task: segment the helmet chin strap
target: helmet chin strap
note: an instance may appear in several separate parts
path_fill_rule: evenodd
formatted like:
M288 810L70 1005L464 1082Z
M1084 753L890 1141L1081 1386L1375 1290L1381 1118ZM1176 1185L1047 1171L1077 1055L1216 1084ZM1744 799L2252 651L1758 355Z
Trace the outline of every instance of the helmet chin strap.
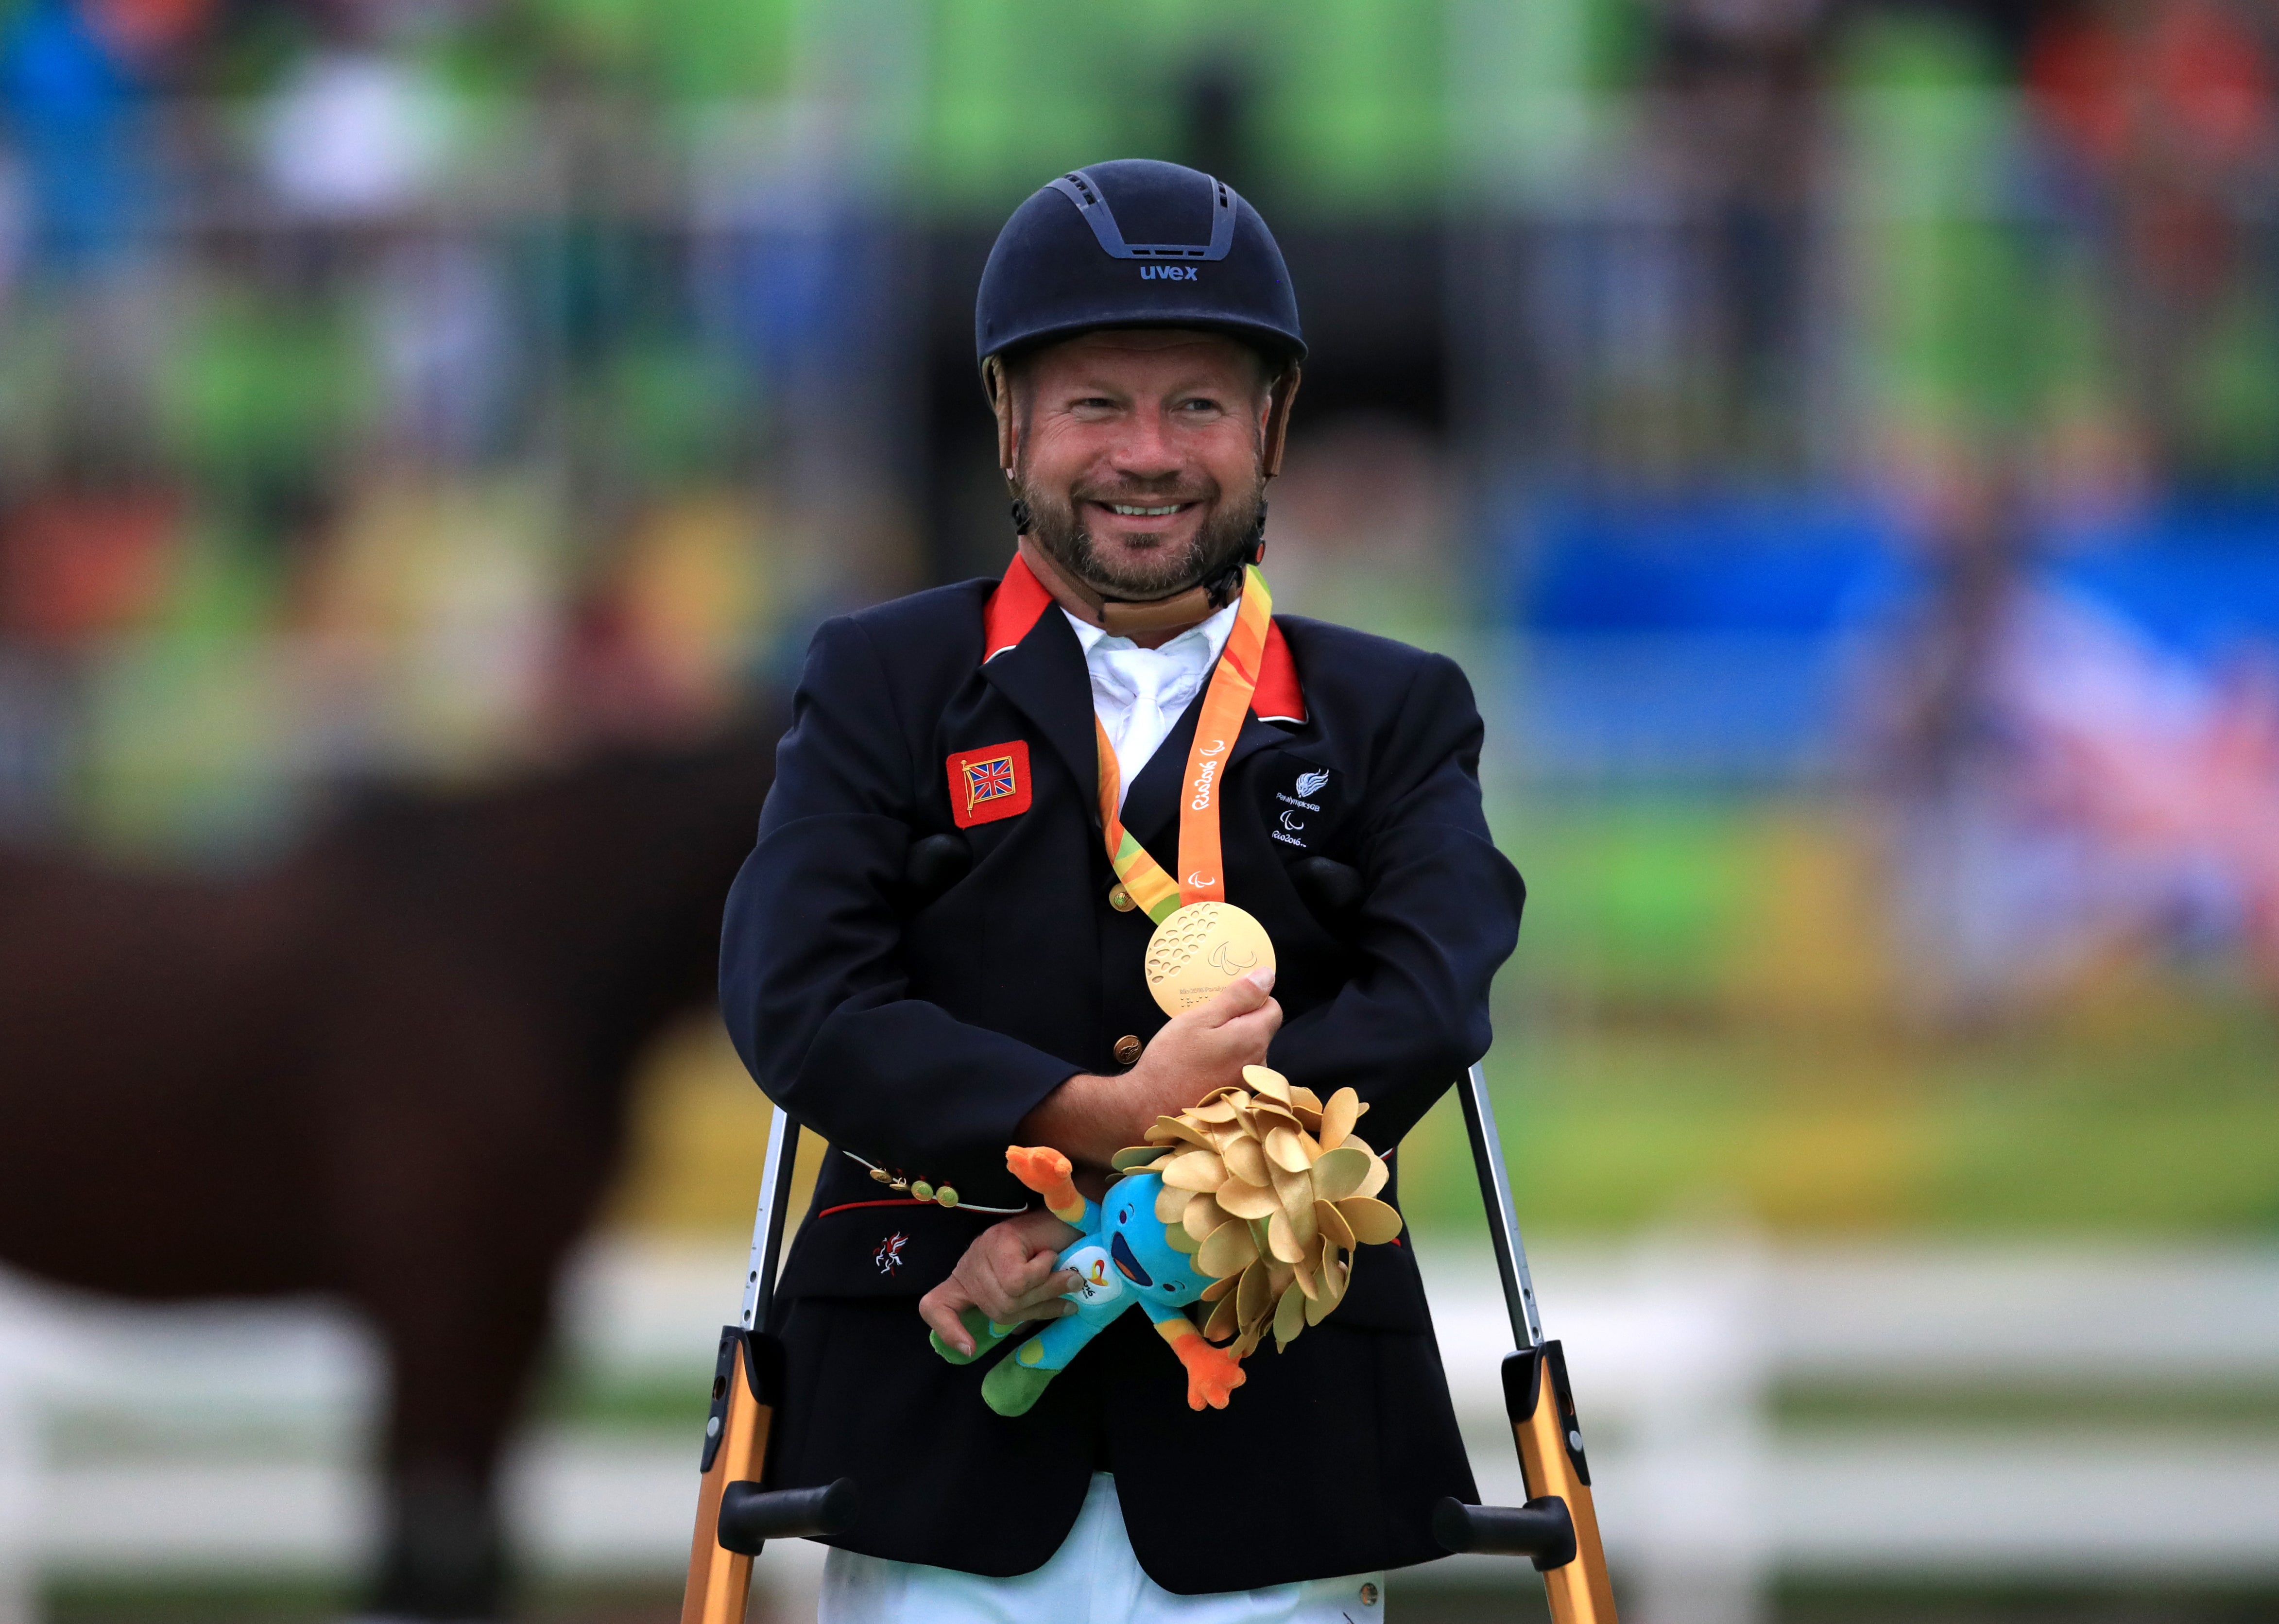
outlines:
M1302 368L1293 363L1270 387L1270 405L1262 439L1261 471L1263 478L1269 480L1279 475L1292 409L1301 382Z
M1199 584L1158 600L1141 601L1109 599L1061 569L1030 533L1022 533L1017 541L1020 555L1052 595L1114 636L1131 636L1183 630L1207 618L1223 605L1216 601L1209 584Z

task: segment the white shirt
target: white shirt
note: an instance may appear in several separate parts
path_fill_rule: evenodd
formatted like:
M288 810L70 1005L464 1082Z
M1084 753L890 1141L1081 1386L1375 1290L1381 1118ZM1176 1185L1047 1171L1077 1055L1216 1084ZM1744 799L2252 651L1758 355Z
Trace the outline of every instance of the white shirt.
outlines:
M1214 670L1239 609L1239 599L1151 651L1068 614L1085 652L1095 709L1115 751L1120 777L1118 809L1132 784Z

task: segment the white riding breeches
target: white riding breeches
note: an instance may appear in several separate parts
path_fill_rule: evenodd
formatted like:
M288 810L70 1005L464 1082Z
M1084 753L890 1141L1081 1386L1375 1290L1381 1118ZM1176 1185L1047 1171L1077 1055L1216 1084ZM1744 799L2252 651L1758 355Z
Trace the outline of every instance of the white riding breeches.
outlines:
M1295 1582L1245 1591L1181 1597L1163 1590L1144 1573L1130 1546L1112 1475L1093 1475L1080 1515L1063 1544L1040 1569L1009 1578L992 1578L933 1567L888 1560L833 1549L826 1559L817 1624L1383 1624L1384 1582L1382 1573Z

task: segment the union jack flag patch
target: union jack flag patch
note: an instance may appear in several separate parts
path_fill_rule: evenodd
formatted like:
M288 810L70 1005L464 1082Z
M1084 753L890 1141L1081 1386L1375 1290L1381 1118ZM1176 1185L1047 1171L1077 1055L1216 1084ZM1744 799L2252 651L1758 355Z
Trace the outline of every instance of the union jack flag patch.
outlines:
M1009 796L1015 793L1017 786L1013 764L1009 755L979 762L966 762L963 767L968 801L972 803Z
M950 755L947 763L952 816L959 827L969 827L1016 816L1029 809L1032 799L1028 748L1025 741L1017 740Z

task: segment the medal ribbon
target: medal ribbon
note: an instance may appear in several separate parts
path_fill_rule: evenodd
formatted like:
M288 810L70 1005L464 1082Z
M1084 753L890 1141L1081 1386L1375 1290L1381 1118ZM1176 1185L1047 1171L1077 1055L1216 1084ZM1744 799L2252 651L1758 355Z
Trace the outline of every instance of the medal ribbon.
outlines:
M1236 618L1203 700L1187 762L1179 818L1178 858L1181 877L1175 880L1122 824L1119 814L1120 771L1112 743L1094 712L1100 805L1107 853L1117 877L1140 909L1158 924L1184 905L1204 900L1225 901L1217 798L1224 761L1239 731L1257 686L1271 615L1271 595L1259 568L1247 566Z

